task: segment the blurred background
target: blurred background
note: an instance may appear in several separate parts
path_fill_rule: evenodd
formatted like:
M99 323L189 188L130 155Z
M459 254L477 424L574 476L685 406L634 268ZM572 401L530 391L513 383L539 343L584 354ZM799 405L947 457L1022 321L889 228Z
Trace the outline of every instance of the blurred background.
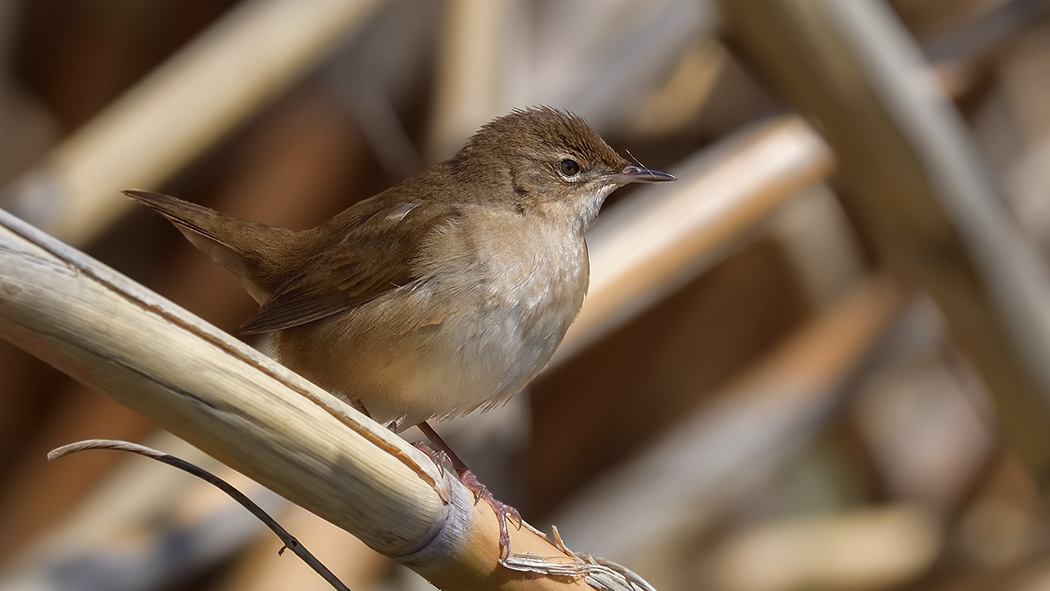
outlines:
M543 376L506 407L437 426L484 482L538 528L556 524L569 547L620 562L665 590L1050 590L1050 545L1037 478L1046 414L1012 411L1038 387L1002 387L1014 362L1038 374L1038 350L1025 349L1009 323L970 321L1047 310L1002 304L988 287L1043 276L1050 239L1050 3L1030 0L856 0L876 57L852 61L837 47L870 41L847 28L857 17L801 1L774 20L727 0L575 0L309 0L3 0L0 17L0 205L229 331L256 309L239 287L155 213L133 207L118 191L130 187L159 190L255 221L306 229L452 153L482 124L517 107L546 104L578 112L622 154L680 177L677 184L626 188L613 195L592 230L592 291L578 322ZM255 497L355 590L429 589L428 583L336 529L222 467L176 438L7 343L0 342L0 590L325 589L326 585L241 508L200 481L142 459L100 451L48 464L46 451L77 439L100 437L144 442L212 469ZM934 182L937 155L961 152L987 184ZM924 104L918 115L963 132L949 139L881 114ZM846 92L872 77L855 63L913 65L908 75L872 80L873 93ZM977 235L1026 255L1016 264L984 256ZM952 201L969 189L987 209L973 221ZM925 187L935 198L900 196L892 182ZM804 60L773 44L778 38L803 49ZM1036 284L1029 302L1050 304Z

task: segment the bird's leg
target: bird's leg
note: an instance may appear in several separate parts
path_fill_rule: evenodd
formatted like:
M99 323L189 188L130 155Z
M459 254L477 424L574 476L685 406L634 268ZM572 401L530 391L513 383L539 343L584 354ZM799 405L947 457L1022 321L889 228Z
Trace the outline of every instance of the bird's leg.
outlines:
M517 509L496 499L488 489L484 486L426 421L416 425L430 441L434 449L421 442L416 445L436 462L440 466L450 465L464 485L474 494L475 504L480 500L485 500L493 510L496 516L500 533L500 559L503 560L509 557L510 543L507 525L507 516L516 523L518 530L522 524L522 519Z

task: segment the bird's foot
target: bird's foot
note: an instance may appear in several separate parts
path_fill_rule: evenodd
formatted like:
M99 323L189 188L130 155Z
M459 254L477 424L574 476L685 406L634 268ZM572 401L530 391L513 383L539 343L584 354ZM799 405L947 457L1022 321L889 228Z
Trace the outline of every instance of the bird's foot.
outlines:
M495 514L499 528L500 561L507 559L510 554L510 541L507 523L508 517L519 530L522 526L522 517L517 509L496 499L486 486L480 482L474 474L462 462L458 462L443 450L433 448L423 442L415 442L415 446L429 456L442 471L455 472L459 480L473 495L475 505L482 499L488 504Z
M485 501L492 509L497 519L500 535L500 561L507 559L510 554L510 542L507 521L508 517L515 524L516 528L520 530L522 526L522 517L517 509L496 499L489 489L477 479L475 475L469 469L465 468L458 472L459 480L474 494L475 505L481 500Z
M434 448L422 441L418 441L411 444L424 453L436 464L443 474L447 472L456 472L452 459L444 450Z

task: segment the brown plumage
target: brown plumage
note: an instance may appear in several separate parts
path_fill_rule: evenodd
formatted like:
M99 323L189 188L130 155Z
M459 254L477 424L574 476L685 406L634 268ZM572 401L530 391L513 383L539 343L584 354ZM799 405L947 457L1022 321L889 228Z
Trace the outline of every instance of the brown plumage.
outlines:
M197 246L230 271L262 307L241 329L246 333L274 332L274 355L290 368L369 413L375 420L407 427L430 419L462 414L501 402L522 389L550 358L582 304L588 281L588 263L584 233L610 191L629 182L673 180L673 176L626 163L578 116L544 107L516 111L481 128L452 159L441 162L373 197L356 204L315 229L293 231L246 221L165 195L131 189L125 194L165 215Z

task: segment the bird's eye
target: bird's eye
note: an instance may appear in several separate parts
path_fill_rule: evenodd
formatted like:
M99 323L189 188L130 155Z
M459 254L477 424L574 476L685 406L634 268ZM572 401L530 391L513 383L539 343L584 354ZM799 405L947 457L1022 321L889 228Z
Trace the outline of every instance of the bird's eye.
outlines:
M562 159L559 164L559 169L562 175L569 177L574 177L580 173L580 165L576 160L570 159Z

